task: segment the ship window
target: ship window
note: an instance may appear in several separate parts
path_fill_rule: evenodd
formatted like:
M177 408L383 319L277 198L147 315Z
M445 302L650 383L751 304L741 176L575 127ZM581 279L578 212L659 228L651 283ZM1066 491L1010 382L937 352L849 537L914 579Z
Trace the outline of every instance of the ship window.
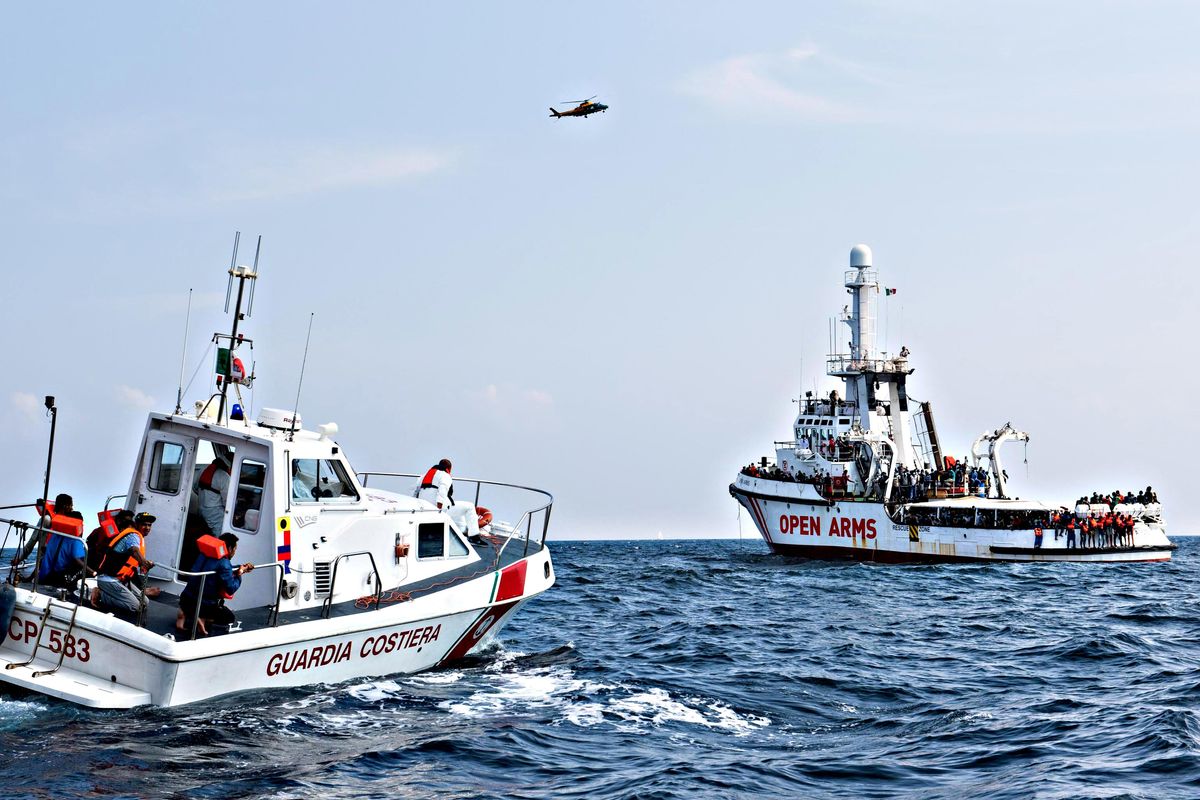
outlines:
M444 523L423 523L418 526L418 558L441 558L445 552L445 539L446 527Z
M848 418L840 418L839 421L841 424L846 425L850 423L850 419Z
M292 463L292 499L304 502L350 502L358 500L358 495L342 463L335 459L294 459Z
M456 558L465 556L469 554L469 550L467 546L456 532L451 529L447 528L448 552L448 556L452 558Z
M256 532L259 528L266 474L266 464L244 459L241 463L232 522L236 528L249 532Z
M180 490L184 449L182 445L172 442L160 441L155 444L148 485L151 490L175 495Z

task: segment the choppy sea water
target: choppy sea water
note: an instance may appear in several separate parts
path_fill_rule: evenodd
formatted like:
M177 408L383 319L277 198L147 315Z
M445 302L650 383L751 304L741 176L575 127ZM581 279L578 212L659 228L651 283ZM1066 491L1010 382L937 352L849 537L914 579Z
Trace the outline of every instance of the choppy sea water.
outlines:
M520 612L491 651L455 668L414 676L238 695L175 709L98 713L0 688L0 777L6 797L355 798L458 797L569 798L679 797L1200 798L1200 540L1182 539L1175 560L1169 564L876 566L806 562L769 556L760 541L747 541L552 543L559 585Z

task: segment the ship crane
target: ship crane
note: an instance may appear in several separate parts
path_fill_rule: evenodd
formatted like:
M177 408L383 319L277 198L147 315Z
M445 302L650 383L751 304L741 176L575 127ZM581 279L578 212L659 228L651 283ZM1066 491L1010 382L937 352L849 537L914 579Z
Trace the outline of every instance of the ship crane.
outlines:
M1029 435L1012 427L1011 422L1006 422L1004 426L994 431L984 433L976 439L971 448L971 452L975 465L979 466L981 458L986 457L988 461L989 469L992 475L998 498L1007 500L1007 476L1001 465L999 458L999 449L1003 443L1012 440L1028 443ZM981 446L987 444L987 454L980 454Z

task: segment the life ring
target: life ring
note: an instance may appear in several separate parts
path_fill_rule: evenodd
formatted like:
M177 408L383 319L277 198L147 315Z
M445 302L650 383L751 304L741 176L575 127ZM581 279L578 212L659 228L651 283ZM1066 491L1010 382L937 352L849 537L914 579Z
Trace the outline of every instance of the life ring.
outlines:
M491 511L484 507L476 507L476 511L478 520L478 527L481 529L489 525L493 520L493 515Z

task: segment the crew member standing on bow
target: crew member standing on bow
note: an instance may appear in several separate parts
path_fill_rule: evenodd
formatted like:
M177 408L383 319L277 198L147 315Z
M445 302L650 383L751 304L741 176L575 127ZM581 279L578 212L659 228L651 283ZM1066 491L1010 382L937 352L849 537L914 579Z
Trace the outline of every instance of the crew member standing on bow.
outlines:
M444 458L426 472L414 496L434 503L438 509L448 509L453 503L453 491L450 460Z
M97 594L93 594L93 602L98 599L101 609L114 611L117 615L131 622L135 621L147 598L157 597L160 591L157 587L143 589L142 573L155 565L145 557L145 536L149 534L156 517L144 512L136 515L131 526L119 532L107 542L105 553L100 565Z
M222 532L226 501L230 480L230 456L223 452L218 452L215 459L202 472L199 479L198 493L199 497L199 512L213 536L218 536Z

